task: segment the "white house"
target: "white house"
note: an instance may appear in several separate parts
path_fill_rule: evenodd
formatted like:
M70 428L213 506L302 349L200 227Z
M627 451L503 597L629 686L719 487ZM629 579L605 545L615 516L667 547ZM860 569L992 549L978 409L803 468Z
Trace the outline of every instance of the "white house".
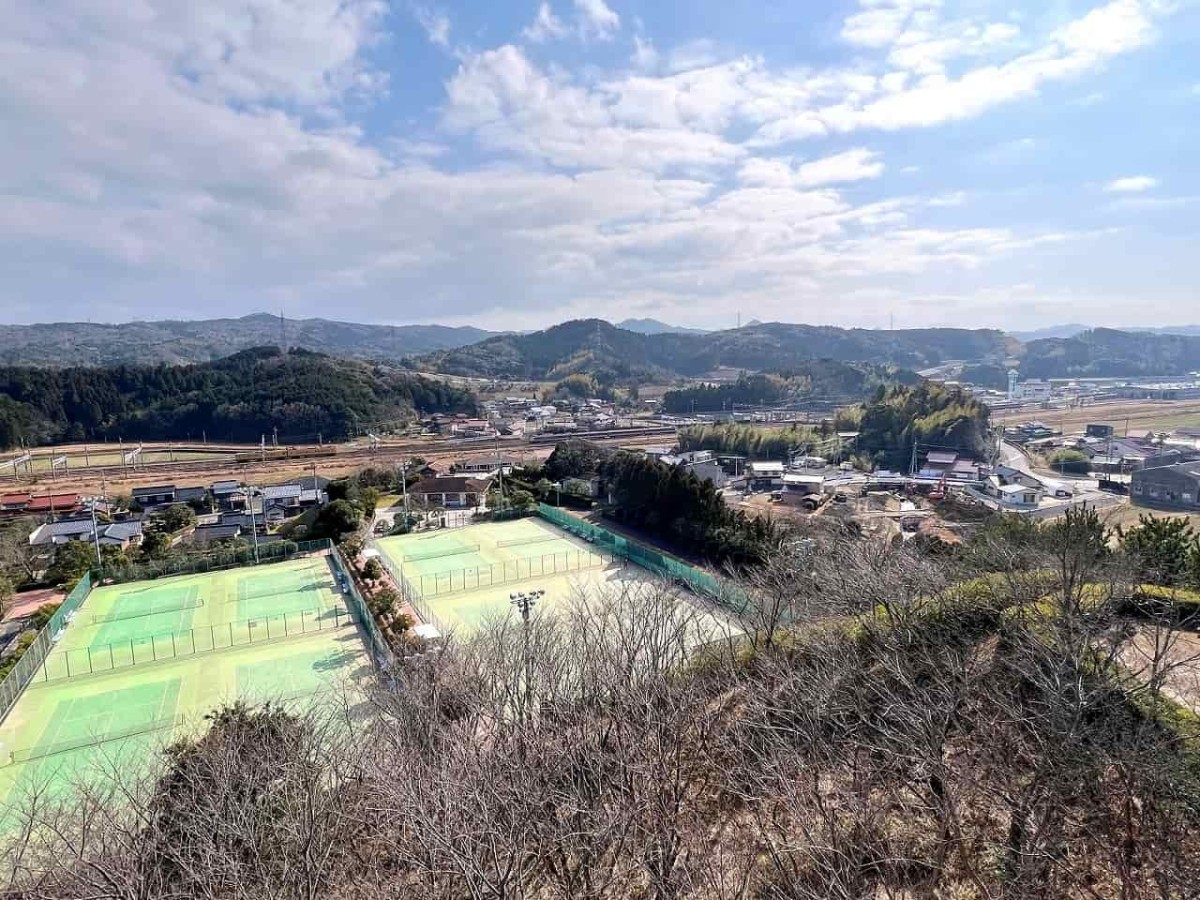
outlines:
M1018 509L1029 509L1036 508L1046 494L1045 488L1037 487L1029 487L1019 484L1001 485L997 490L996 496L1003 508Z

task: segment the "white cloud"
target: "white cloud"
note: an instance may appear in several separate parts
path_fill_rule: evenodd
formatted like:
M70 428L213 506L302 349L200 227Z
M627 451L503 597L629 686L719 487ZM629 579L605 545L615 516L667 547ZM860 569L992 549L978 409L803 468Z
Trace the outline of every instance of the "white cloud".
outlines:
M727 96L737 79L736 69L703 71L667 79L635 78L587 89L537 68L518 47L506 46L468 58L448 84L444 124L453 132L471 131L486 146L544 160L561 167L607 168L624 167L662 171L675 167L708 168L736 161L745 153L719 133L733 100Z
M830 318L874 315L837 299L898 293L897 313L919 277L920 297L987 284L987 266L1014 254L1058 253L1084 236L980 220L971 227L931 227L931 208L958 204L959 195L889 196L882 157L867 148L780 150L768 145L790 134L837 135L872 128L919 127L981 112L1056 80L1076 78L1130 47L1128 10L1041 39L958 27L931 3L912 3L893 38L858 38L866 58L835 68L778 70L757 57L731 59L713 42L655 49L640 33L632 45L640 67L621 71L536 65L516 46L463 53L438 123L397 121L397 141L374 137L392 109L373 110L370 131L355 124L361 102L385 97L388 81L371 51L384 37L386 6L373 0L139 0L135 3L49 0L19 6L0 38L0 284L8 318L43 318L51 300L60 317L122 318L161 311L221 314L284 306L289 313L403 321L435 314L501 325L540 324L560 314L662 310L716 318L737 307L764 318ZM536 18L562 38L585 19L564 25L546 2ZM925 73L934 65L967 67L953 75ZM620 17L609 11L605 34L616 32ZM953 55L932 42L959 39ZM932 161L923 165L922 182L937 175Z
M864 148L856 148L835 155L795 165L785 159L755 157L746 161L740 169L739 179L743 184L754 185L812 187L878 178L884 172L884 166L876 153Z
M638 69L645 70L654 68L658 61L658 53L652 41L639 35L633 35L634 49L630 62Z
M933 208L945 208L958 207L964 205L968 195L962 191L957 191L936 196L929 199L927 205Z
M603 40L610 38L620 25L620 16L606 4L605 0L573 0L578 16L581 32L584 37L592 37Z
M425 6L416 6L413 12L421 26L425 31L430 42L438 46L449 47L451 24L449 17L443 12L437 11Z
M1105 191L1123 193L1136 193L1149 190L1157 186L1158 182L1154 177L1143 175L1118 178L1107 183L1104 187Z
M539 7L533 22L522 31L523 38L534 43L540 43L561 38L567 33L567 29L563 22L554 14L549 3L543 2Z
M866 46L892 48L889 61L921 77L896 90L895 81L845 93L836 103L817 104L807 82L814 77L806 74L798 84L782 84L779 79L767 79L765 90L780 95L792 94L791 109L763 121L756 142L764 145L865 129L894 130L929 126L977 117L990 108L1036 94L1044 84L1073 79L1098 68L1112 58L1145 45L1154 38L1153 15L1163 8L1152 0L1110 0L1017 55L968 69L956 77L947 76L942 68L948 59L965 56L992 56L1004 50L1018 33L1010 23L941 23L931 5L918 5L910 0L864 0L870 16L850 29L849 37ZM906 31L915 21L923 31Z

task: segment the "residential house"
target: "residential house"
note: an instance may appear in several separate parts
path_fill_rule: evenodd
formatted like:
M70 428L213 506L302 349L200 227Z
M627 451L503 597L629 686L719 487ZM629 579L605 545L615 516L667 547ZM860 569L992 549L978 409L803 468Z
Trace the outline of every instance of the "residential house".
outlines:
M90 515L85 517L72 517L41 525L29 535L29 545L37 547L54 547L73 541L93 542L98 540L101 545L119 547L123 549L140 543L142 538L142 523L134 519L106 524L100 522L94 531L93 521Z
M82 497L75 493L66 493L31 497L23 512L31 514L69 514L77 512L82 508Z
M519 460L507 455L489 455L484 457L463 459L455 462L452 467L453 474L469 474L474 475L483 474L490 475L501 470L507 475L515 465L520 465Z
M196 507L203 507L209 505L209 497L207 489L201 486L176 488L175 497L175 502Z
M969 458L959 457L954 463L944 477L948 480L963 483L973 483L982 482L988 469L988 465Z
M293 483L264 487L261 492L262 504L264 512L271 520L271 511L275 510L280 519L298 515L301 511L301 505L300 501L303 490L299 483Z
M1130 489L1131 500L1134 505L1169 510L1196 512L1200 509L1200 462L1189 462L1172 465L1141 468L1132 473Z
M996 494L992 488L1014 485L1020 485L1031 488L1040 488L1045 487L1040 479L1024 471L1005 465L998 465L992 472L987 481L990 493Z
M702 481L711 481L715 487L721 488L729 481L729 477L725 470L716 459L712 451L704 450L697 450L659 457L660 461L669 465L681 467L693 473Z
M782 488L780 499L785 503L792 505L800 505L808 498L821 495L824 488L825 477L822 473L793 471L785 473L782 477Z
M745 469L749 486L751 490L762 491L773 491L782 489L786 465L782 462L750 462Z
M959 458L959 453L952 451L933 450L926 455L925 461L918 473L920 477L929 478L935 478L948 477Z
M246 504L247 494L239 482L232 480L214 482L210 487L210 491L218 508L225 510L232 510L244 508Z
M1013 509L1032 509L1037 507L1046 494L1045 488L1039 487L1031 487L1021 484L1000 485L996 495L1002 508Z
M222 513L215 524L228 527L237 526L243 534L249 534L253 530L257 530L261 535L267 531L267 520L258 508L253 516L248 512L238 512Z
M213 525L198 525L187 539L191 544L204 546L218 541L235 539L242 536L242 528L237 524L217 524Z
M131 503L147 510L170 505L176 503L176 487L172 485L157 485L159 486L141 487L133 488L131 492Z
M492 479L488 477L477 478L465 475L448 475L439 477L424 478L409 488L409 495L430 504L450 508L466 508L480 506L484 501Z

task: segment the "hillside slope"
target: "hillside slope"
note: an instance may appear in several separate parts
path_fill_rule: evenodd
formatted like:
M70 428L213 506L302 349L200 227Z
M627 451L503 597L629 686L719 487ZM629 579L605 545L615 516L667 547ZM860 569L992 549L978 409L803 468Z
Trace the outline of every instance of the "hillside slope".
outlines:
M469 376L555 379L583 371L606 380L677 375L697 376L718 367L771 371L784 370L817 358L921 368L951 359L1002 359L1008 348L1003 333L993 330L931 329L884 331L770 323L705 334L642 334L622 329L600 319L571 321L531 335L501 335L466 347L430 354L414 362L424 369Z
M235 319L137 322L119 324L63 323L28 325L0 325L0 365L70 366L209 362L249 348L281 344L281 325L279 317L259 313ZM434 325L387 326L359 324L320 319L284 320L283 336L289 346L352 358L390 360L472 344L493 334L477 328Z
M1037 340L1026 344L1020 370L1022 377L1123 377L1186 374L1200 369L1200 336L1130 332L1099 328L1084 332L1074 337Z
M318 434L328 440L367 430L377 423L409 419L417 412L473 411L474 399L465 391L393 368L337 359L300 350L282 354L275 348L256 348L214 363L178 366L49 369L25 367L0 367L0 447L72 440L197 440L205 433L210 440L255 441L278 430L279 440L315 440Z

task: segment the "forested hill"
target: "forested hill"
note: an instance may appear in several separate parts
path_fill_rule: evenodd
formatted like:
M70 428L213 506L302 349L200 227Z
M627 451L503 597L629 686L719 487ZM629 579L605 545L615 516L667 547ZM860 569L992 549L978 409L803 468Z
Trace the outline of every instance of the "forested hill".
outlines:
M1200 336L1130 332L1096 328L1069 338L1053 338L1032 341L1025 345L1020 371L1023 377L1121 377L1186 374L1200 369Z
M284 320L281 332L280 318L262 313L235 319L139 322L118 324L60 323L21 326L0 324L0 364L69 367L73 366L148 365L159 363L197 363L217 360L248 348L281 344L351 358L390 360L476 343L493 333L476 328L433 325L390 326L358 324L320 319Z
M916 385L921 379L912 371L860 363L851 364L825 359L807 361L777 374L742 375L734 383L716 384L702 384L666 392L662 399L662 411L674 414L694 412L733 411L738 408L796 400L840 402L859 402L881 385L900 384Z
M475 409L472 395L442 382L386 367L345 360L299 350L284 354L275 348L255 348L213 363L182 366L121 366L109 368L44 369L29 367L0 367L0 447L71 440L124 439L198 440L205 433L209 440L256 441L277 429L280 440L336 439L376 425L411 418L415 412L469 412Z
M778 372L820 357L846 362L866 362L918 369L953 360L1002 360L1010 348L1004 334L995 330L933 329L878 331L777 323L769 323L704 334L643 334L621 329L603 320L571 321L534 334L496 336L470 346L429 354L413 362L422 369L471 376L558 379L574 373L589 373L604 381L668 375L697 376L718 367Z

